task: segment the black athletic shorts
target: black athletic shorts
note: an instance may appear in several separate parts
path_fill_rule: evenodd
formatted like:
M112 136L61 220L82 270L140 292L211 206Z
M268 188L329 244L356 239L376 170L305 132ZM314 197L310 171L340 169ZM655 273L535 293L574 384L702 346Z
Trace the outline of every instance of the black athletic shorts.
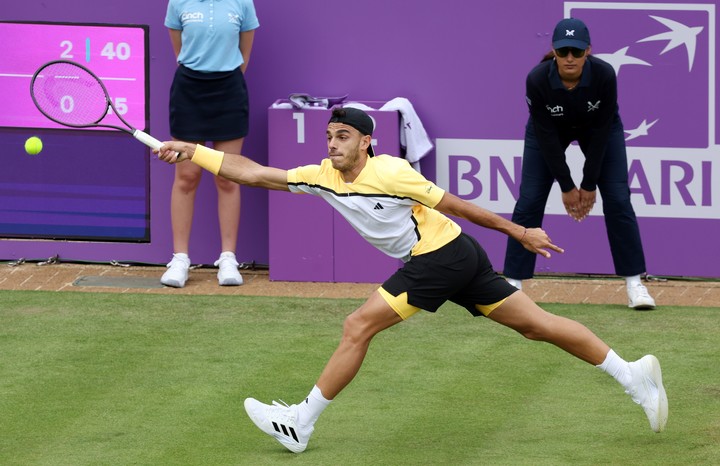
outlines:
M439 249L425 254L415 256L383 283L382 288L387 292L396 297L407 291L407 303L418 308L434 313L447 299L465 308L474 316L483 315L475 306L488 306L502 301L518 290L495 272L484 250L475 239L462 232L457 238Z

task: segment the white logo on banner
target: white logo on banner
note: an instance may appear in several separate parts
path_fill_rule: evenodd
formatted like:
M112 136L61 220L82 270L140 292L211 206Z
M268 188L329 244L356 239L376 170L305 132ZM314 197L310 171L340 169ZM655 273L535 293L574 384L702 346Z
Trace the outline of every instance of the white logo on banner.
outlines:
M608 3L604 2L565 2L565 17L581 17L587 21L599 10L605 12L594 23L599 37L603 30L611 31L599 43L616 52L593 54L611 64L619 77L621 68L629 67L618 82L618 93L627 142L629 183L635 212L640 217L720 219L720 146L716 145L715 4ZM498 213L512 214L519 191L524 140L438 139L436 144L437 184L452 193ZM576 184L580 184L585 157L574 143L566 152L566 159ZM559 187L555 182L545 211L549 214L565 215ZM665 89L682 89L682 100L670 98ZM598 202L590 215L602 215L602 202L598 194ZM598 110L601 102L588 102L588 112ZM547 106L552 115L563 110Z

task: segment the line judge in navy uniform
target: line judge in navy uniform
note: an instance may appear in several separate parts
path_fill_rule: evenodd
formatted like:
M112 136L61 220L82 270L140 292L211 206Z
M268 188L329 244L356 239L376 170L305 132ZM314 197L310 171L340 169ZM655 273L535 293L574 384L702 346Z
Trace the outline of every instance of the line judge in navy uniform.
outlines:
M526 127L520 192L512 217L512 221L528 228L541 227L547 201L553 182L558 181L562 194L562 201L569 216L581 222L594 206L598 188L602 196L604 218L616 274L626 279L628 306L637 310L655 309L655 302L641 281L641 274L646 272L645 258L637 220L631 203L624 132L618 109L616 75L611 65L591 55L591 43L588 28L580 19L568 18L560 21L554 29L551 52L527 74L526 97L530 115ZM511 284L521 289L523 280L533 278L536 256L515 240L509 237L503 272ZM566 159L565 149L576 140L585 157L582 179L578 187L572 177Z

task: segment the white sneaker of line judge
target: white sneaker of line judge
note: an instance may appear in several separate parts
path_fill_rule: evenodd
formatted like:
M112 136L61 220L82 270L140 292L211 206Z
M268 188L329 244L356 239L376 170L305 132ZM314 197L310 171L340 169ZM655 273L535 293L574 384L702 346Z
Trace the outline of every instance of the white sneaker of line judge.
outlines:
M221 253L219 259L213 264L219 268L217 276L219 285L224 286L238 286L243 284L243 279L238 270L239 264L234 253L229 251Z
M642 283L627 283L628 307L637 310L652 310L656 308L655 300L651 297L646 287Z

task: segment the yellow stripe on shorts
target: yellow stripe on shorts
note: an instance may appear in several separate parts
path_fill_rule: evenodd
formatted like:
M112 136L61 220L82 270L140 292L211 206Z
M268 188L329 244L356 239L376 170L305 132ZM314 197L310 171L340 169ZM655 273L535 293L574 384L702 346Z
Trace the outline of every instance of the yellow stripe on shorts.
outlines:
M404 320L405 320L421 310L420 308L408 304L407 299L407 292L402 293L396 297L380 287L378 291L383 298L398 315Z
M404 321L422 309L407 303L407 292L402 293L396 297L380 287L378 291L383 298L390 306ZM476 309L485 316L487 316L498 307L504 303L507 298L505 298L497 302L486 305L475 305Z
M504 303L507 299L508 298L505 298L497 302L487 305L475 305L476 309L480 312L485 316L487 317L491 312Z

